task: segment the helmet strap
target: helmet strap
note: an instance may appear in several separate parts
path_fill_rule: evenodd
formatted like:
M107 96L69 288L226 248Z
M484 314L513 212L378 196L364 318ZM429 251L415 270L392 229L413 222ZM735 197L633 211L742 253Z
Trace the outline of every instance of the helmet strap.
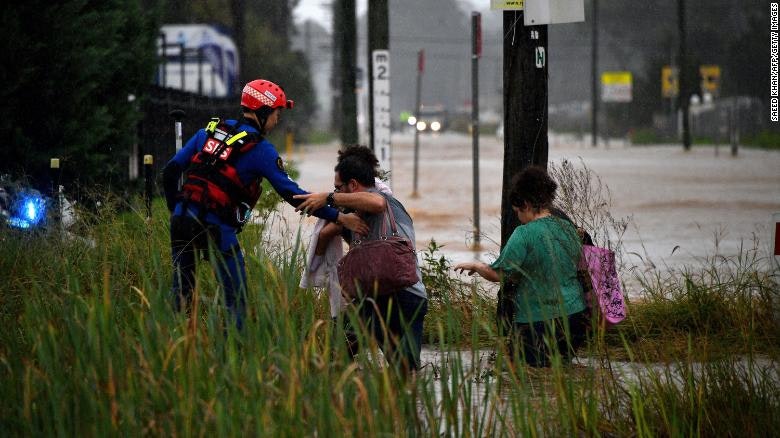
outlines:
M265 127L268 117L273 113L274 109L267 106L263 106L254 111L254 113L256 116L259 124L260 132L263 135L267 134Z

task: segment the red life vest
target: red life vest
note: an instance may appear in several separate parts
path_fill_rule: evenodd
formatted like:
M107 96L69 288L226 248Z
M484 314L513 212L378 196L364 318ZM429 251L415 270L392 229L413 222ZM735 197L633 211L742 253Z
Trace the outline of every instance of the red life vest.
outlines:
M214 213L227 224L238 227L242 226L261 194L261 178L246 184L241 181L235 166L239 159L256 145L260 139L258 135L244 131L237 132L235 127L214 118L206 127L208 136L200 150L194 155L186 172L181 196L186 202L195 203L205 210Z

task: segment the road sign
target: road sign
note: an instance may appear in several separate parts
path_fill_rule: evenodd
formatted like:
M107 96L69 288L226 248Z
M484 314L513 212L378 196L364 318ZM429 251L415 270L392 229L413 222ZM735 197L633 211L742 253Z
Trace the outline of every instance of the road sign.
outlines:
M472 16L475 22L474 25L473 40L473 51L472 55L478 58L482 57L482 38L481 15L479 12L472 12Z
M524 11L524 26L531 26L562 23L580 22L584 22L584 0L525 0Z
M372 52L373 68L373 110L374 116L373 123L374 147L381 169L388 171L392 168L390 167L391 151L391 134L390 81L390 54L388 50L375 50Z
M662 67L661 79L662 98L673 98L679 96L679 90L678 69L667 65Z
M524 0L491 0L490 6L491 10L524 10Z
M701 78L701 89L703 94L708 93L714 96L718 96L720 87L721 70L719 65L701 65L699 70Z
M614 71L612 72L602 72L602 102L632 102L632 74L628 71Z
M780 267L780 211L773 214L772 219L774 223L774 257L778 267Z

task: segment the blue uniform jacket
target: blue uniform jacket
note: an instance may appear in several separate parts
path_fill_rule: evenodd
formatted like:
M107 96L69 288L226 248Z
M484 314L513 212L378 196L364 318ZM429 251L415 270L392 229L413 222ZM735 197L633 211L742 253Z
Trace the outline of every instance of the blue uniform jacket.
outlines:
M294 195L309 193L300 188L298 184L291 179L283 167L281 159L274 146L268 140L264 139L244 155L236 162L236 169L242 182L248 183L261 178L267 179L274 189L285 201L294 206L300 204L302 200L293 199ZM175 154L166 167L176 164L176 168L184 170L188 168L193 157L204 144L208 136L205 129L200 129L195 135L190 138L180 151ZM314 216L331 221L336 221L338 216L338 210L330 207L324 207L313 212ZM215 213L207 213L205 220L210 223L221 225L223 232L232 230L234 235L237 229L223 223ZM238 132L245 130L250 133L259 134L253 125L241 124L234 120L225 121L232 126L238 125ZM173 212L174 216L183 214L183 203L178 201ZM198 206L190 204L187 209L196 217L200 212Z

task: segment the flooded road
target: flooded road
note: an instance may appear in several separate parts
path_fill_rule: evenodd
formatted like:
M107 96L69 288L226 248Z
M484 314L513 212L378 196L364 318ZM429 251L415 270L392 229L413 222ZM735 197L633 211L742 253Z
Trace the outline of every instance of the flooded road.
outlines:
M567 137L551 135L549 156L552 164L567 159L579 166L580 160L599 177L612 193L612 214L617 217L632 217L632 222L623 238L627 265L641 264L649 259L659 268L670 267L677 268L708 255L732 255L739 252L740 244L750 248L754 235L768 254L774 230L769 227L773 212L780 212L780 152L741 148L737 157L732 157L724 146L717 157L713 147L697 146L685 153L680 146L630 146L613 142L608 146L594 147ZM472 155L471 136L451 133L420 136L419 198L412 198L413 136L409 134L393 134L392 187L395 195L406 207L414 219L418 251L424 249L432 238L443 247L443 253L454 262L476 259L491 262L499 251L500 231L500 211L503 159L503 143L490 135L480 138L480 189L482 249L472 252ZM304 189L314 191L332 191L333 174L338 144L297 147L291 158L300 175L298 179ZM287 205L282 212L292 226L302 225L305 238L315 223L312 218L301 220Z
M421 354L423 373L433 380L433 389L438 404L446 406L453 393L459 393L457 410L459 415L470 410L471 415L464 418L493 417L496 410L506 415L510 428L515 419L508 408L520 398L542 410L560 394L560 387L556 387L557 374L562 372L565 380L587 388L599 387L629 394L633 388L669 386L685 392L693 380L701 384L727 375L746 387L763 387L777 388L780 378L780 368L775 360L762 356L737 356L718 361L689 363L682 359L678 362L664 363L629 362L582 357L575 358L572 365L557 371L547 368L534 368L519 366L512 372L515 378L509 377L509 370L496 370L490 359L491 353L485 350L440 352L434 348L424 347ZM464 429L470 425L461 423L464 417L457 415L455 421ZM628 398L620 400L626 410L631 410ZM600 409L610 409L602 405Z
M613 216L633 219L623 239L625 263L640 265L649 259L661 270L698 264L701 258L718 254L727 256L739 253L741 245L750 249L754 236L768 255L774 230L770 227L773 212L780 212L780 152L743 149L733 158L723 146L716 157L714 147L696 147L685 153L679 145L635 147L614 143L596 148L564 137L550 136L550 161L555 164L567 159L579 166L581 162L595 173L611 191ZM392 189L414 219L418 252L424 249L432 238L442 247L443 254L453 262L477 259L492 262L499 251L503 147L493 136L481 138L480 176L482 247L478 252L471 249L472 215L471 137L453 134L420 137L419 198L412 198L413 136L393 134ZM420 407L420 420L443 433L489 425L498 428L513 427L514 409L528 401L533 405L555 396L550 370L528 369L519 387L503 371L495 370L488 350L443 352L428 344L422 350L422 375L436 402L432 406ZM606 361L582 357L564 371L568 379L583 380L585 386L617 381L624 388L661 381L682 385L688 369L698 376L707 364L679 364ZM297 179L306 191L331 191L338 144L298 147L291 158L300 175ZM771 382L780 381L779 365L770 359L734 358L737 374L747 375L745 382L768 373ZM282 208L283 234L300 227L305 244L316 220L298 216L289 205ZM626 282L628 295L640 294L632 282ZM507 422L498 424L493 418L504 418Z

